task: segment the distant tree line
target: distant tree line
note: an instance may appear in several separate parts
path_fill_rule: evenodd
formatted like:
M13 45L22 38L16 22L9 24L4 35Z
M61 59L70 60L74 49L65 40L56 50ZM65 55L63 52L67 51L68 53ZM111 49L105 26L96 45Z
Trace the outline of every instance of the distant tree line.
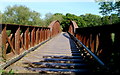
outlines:
M24 6L19 5L21 6L13 5L15 6L10 7L12 6L8 6L4 12L5 13L1 13L2 15L2 23L10 23L15 24L30 25L40 25L42 21L40 18L40 13L39 13L35 11L31 11L28 7Z
M0 22L5 23L19 24L24 25L32 25L43 26L47 26L54 20L59 20L64 31L66 30L66 27L68 27L70 23L70 19L71 20L75 21L78 25L80 27L88 27L97 26L109 24L112 24L120 22L120 2L100 2L98 3L100 6L100 12L103 16L102 17L98 15L96 15L89 13L82 15L78 16L70 13L68 13L65 15L64 15L61 13L54 13L56 14L48 13L46 14L44 19L41 19L41 17L40 13L39 13L35 11L30 10L28 7L20 5L21 6L16 5L12 6L13 7L9 6L8 6L4 12L5 13L1 13L0 11L0 15L3 15L1 16L0 17Z

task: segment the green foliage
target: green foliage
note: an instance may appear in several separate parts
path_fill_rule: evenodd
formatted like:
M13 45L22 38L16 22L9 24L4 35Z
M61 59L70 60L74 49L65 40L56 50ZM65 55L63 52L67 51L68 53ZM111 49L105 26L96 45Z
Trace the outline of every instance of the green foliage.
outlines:
M102 24L101 21L101 17L97 15L89 14L84 14L86 15L81 15L81 16L85 22L86 23L86 27L98 26Z
M2 14L0 10L0 23L2 23Z
M60 13L51 14L53 13L48 13L44 16L47 16L45 18L45 22L47 26L53 21L55 20L59 20L61 23L63 20L63 16L65 16Z
M109 1L111 2L99 2L100 8L99 9L101 10L100 13L105 16L107 16L112 13L116 11L117 15L120 16L120 1L115 2Z
M120 22L120 1L116 2L99 2L100 7L99 10L100 8L100 12L103 16L102 19L102 23L103 25L108 24L112 24ZM114 13L114 14L113 15L113 13Z
M102 23L103 25L110 24L109 16L106 16L102 17Z
M68 13L62 18L64 19L61 23L62 26L65 32L66 31L68 30L64 28L70 27L69 26L70 24L70 20L75 21L78 25L80 27L88 27L95 26L102 25L101 18L100 16L91 14L88 14L77 16L73 14Z
M114 5L114 10L118 12L117 13L120 17L120 0L118 3L117 1Z
M28 8L24 6L20 5L21 6L13 5L15 6L10 7L12 6L8 6L4 12L2 18L3 18L2 22L3 20L3 23L10 23L17 24L30 25L40 25L41 19L40 18L40 14L38 12L34 11L32 11Z
M7 73L11 74L14 74L14 71L12 69Z
M64 30L62 31L66 31L69 30L65 28L68 28L70 24L70 20L73 21L75 21L78 25L80 27L86 27L86 23L85 22L81 16L77 16L73 14L68 13L64 16L63 17L63 22L62 20L61 24Z
M0 70L0 74L4 73L5 71L4 70Z
M15 75L13 70L12 69L8 72L4 70L0 70L0 74L3 75Z
M113 3L111 2L101 2L98 4L102 7L98 8L101 10L100 13L105 16L109 15L112 11L113 9L112 5L113 7Z
M111 24L114 24L120 22L120 20L117 14L111 14L110 18Z

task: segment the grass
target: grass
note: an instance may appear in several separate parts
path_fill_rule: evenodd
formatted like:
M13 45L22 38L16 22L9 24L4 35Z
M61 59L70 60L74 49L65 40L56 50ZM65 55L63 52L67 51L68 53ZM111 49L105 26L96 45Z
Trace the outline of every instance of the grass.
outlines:
M0 74L3 75L14 75L15 74L13 70L12 69L9 71L8 72L4 70L0 70Z

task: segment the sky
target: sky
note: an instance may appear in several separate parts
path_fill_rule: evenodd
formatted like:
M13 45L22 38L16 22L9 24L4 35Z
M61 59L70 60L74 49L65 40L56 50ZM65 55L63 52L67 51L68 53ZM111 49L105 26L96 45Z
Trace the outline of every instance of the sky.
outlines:
M99 13L100 9L99 11L99 6L97 2L94 1L96 0L0 0L0 11L3 12L4 12L6 7L8 6L19 5L23 5L31 9L32 10L33 10L40 13L41 14L41 18L44 18L46 13L53 13L51 14L57 13L61 13L65 15L67 13L69 13L77 15L77 16L82 15L89 13L91 13L97 15L102 15Z

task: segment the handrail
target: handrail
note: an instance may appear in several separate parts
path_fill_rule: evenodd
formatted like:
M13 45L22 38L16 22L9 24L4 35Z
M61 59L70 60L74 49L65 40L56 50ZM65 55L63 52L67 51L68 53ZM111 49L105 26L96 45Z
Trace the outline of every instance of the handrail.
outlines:
M78 42L82 42L82 44L86 45L83 47L88 47L88 49L86 51L89 49L93 53L98 56L100 60L101 59L104 62L106 66L102 68L108 69L106 70L109 72L115 72L118 68L119 70L119 66L115 66L118 65L119 65L119 60L115 58L118 58L119 56L120 50L119 52L120 48L120 45L119 47L120 43L120 29L119 25L120 23L116 23L118 24L107 25L99 26L92 27L76 28L75 35L75 37L79 40L81 40ZM113 71L112 69L116 68L114 69L117 69ZM96 63L97 61L99 62L101 61L97 60ZM104 65L103 63L100 64Z
M0 40L2 40L2 44L0 46L0 51L1 51L0 55L2 55L1 57L6 60L8 61L9 60L17 56L18 55L19 55L25 51L28 50L36 45L40 44L40 43L45 41L53 37L61 32L60 25L59 21L54 21L49 25L53 25L51 27L47 26L49 27L32 26L27 25L7 24L0 24L1 28L2 28L1 31L0 35L3 37L0 37Z
M72 39L73 37L74 41L78 42L80 44L92 55L95 60L97 60L100 65L105 66L105 64L93 53L91 52L93 51L91 51L79 40L71 34L68 32L67 32L71 37Z
M68 32L72 33L70 34L75 34L76 28L78 28L78 26L75 21L70 21L70 26L69 24Z
M1 31L2 38L1 36L2 43L1 48L2 46L1 50L2 52L1 56L2 54L3 59L8 60L16 56L29 49L32 47L33 47L38 44L50 38L50 28L48 27L30 26L26 25L7 24L0 24L2 27L2 33Z

